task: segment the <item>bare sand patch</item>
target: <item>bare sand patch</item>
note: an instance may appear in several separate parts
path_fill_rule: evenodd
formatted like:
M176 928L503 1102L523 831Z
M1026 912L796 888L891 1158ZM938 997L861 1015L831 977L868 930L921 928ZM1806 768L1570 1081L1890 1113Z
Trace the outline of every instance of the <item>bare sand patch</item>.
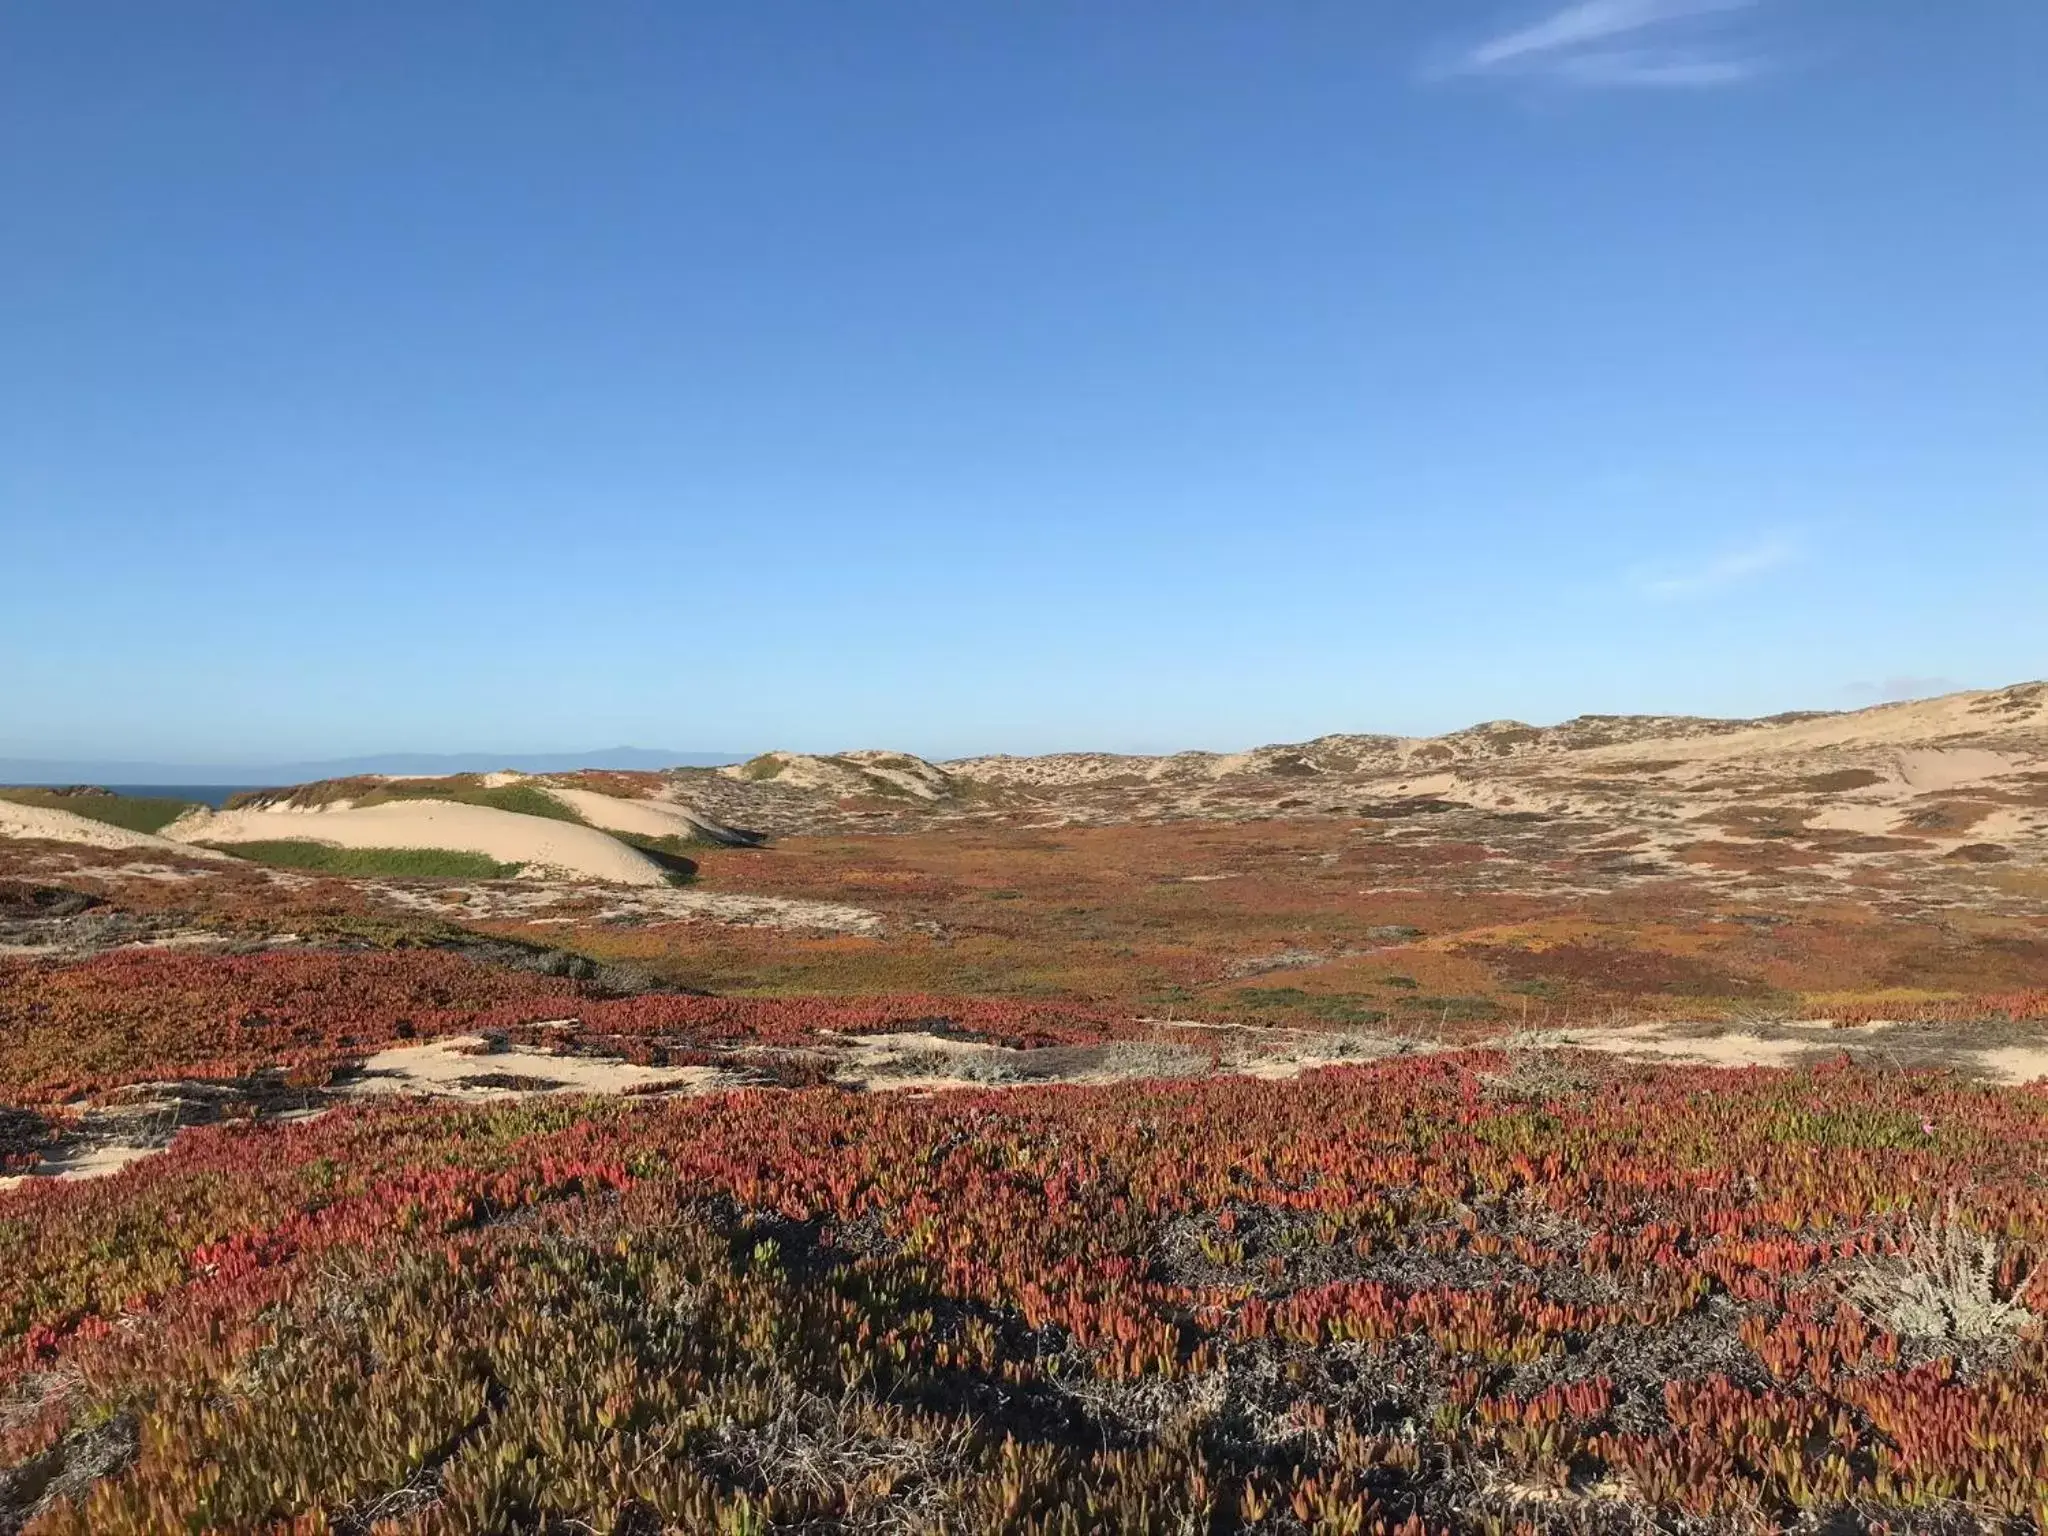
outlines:
M1822 808L1806 818L1806 826L1818 830L1843 831L1866 835L1883 835L1893 831L1901 814L1901 804L1895 799L1876 801L1856 801L1844 800Z
M726 843L736 840L731 830L674 802L654 799L626 799L594 791L542 783L541 788L596 828L654 838L673 837Z
M380 886L381 899L393 906L438 916L480 920L508 919L537 924L628 925L700 919L725 925L878 938L885 928L881 915L867 908L795 898L758 896L681 887L603 886L527 881L432 886L421 890L391 883Z
M481 1098L521 1097L553 1093L616 1095L655 1092L706 1092L739 1085L740 1077L713 1067L650 1068L611 1058L558 1055L534 1048L501 1045L494 1049L482 1037L449 1037L413 1046L395 1047L366 1058L337 1093L345 1099L391 1096Z
M109 1143L93 1145L74 1143L53 1150L30 1172L0 1177L0 1193L19 1188L33 1181L52 1180L60 1182L92 1179L108 1176L161 1149L154 1145Z
M1972 785L2016 771L2022 760L2009 755L1981 749L1921 749L1900 752L1897 759L1901 779L1908 788L1921 794L1945 792Z
M25 805L0 799L0 837L55 841L113 850L148 849L174 853L183 858L222 859L222 855L203 849L189 848L164 837L123 828L57 808Z
M1978 1058L1988 1071L2015 1083L2029 1083L2048 1078L2048 1047L2004 1047L1991 1049L1978 1053Z
M1740 1030L1708 1035L1675 1033L1673 1025L1649 1024L1605 1030L1565 1032L1515 1041L1524 1048L1577 1048L1630 1057L1683 1061L1730 1068L1791 1066L1827 1041L1818 1035L1812 1040L1773 1038Z
M436 849L479 854L502 863L523 865L534 878L553 873L631 886L667 886L667 875L653 860L596 828L493 808L421 799L339 810L275 807L189 814L165 830L176 841L223 843L300 839L347 848Z
M1822 1020L1728 1028L1713 1022L1652 1024L1530 1033L1456 1045L1401 1037L1190 1021L1150 1020L1157 1030L1187 1030L1189 1044L1157 1037L1022 1049L924 1031L825 1036L823 1047L778 1053L828 1064L840 1087L875 1092L1003 1091L1030 1086L1105 1086L1235 1075L1283 1082L1323 1068L1365 1065L1388 1057L1504 1049L1519 1056L1587 1050L1659 1065L1698 1065L1724 1069L1799 1067L1840 1053L1880 1068L1937 1066L2014 1084L2048 1080L2048 1038L2025 1029L1971 1045L1967 1034L1935 1026L1900 1024L1837 1028ZM481 1101L548 1095L707 1094L757 1086L762 1052L734 1051L731 1065L654 1068L607 1057L567 1055L475 1037L453 1037L375 1052L328 1089L310 1091L307 1104L268 1118L300 1119L348 1101L401 1097ZM130 1090L157 1094L128 1105L131 1132L77 1136L48 1152L35 1172L0 1179L0 1192L37 1178L82 1179L110 1174L169 1144L178 1127L219 1117L219 1106L244 1091L231 1085L168 1082ZM180 1113L180 1097L215 1100L211 1114L190 1119ZM169 1118L152 1129L153 1110Z

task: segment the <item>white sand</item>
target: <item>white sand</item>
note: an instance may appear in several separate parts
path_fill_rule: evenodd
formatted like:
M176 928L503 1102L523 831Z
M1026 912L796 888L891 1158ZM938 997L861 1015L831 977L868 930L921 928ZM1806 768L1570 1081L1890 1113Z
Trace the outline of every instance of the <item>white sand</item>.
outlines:
M2037 706L2008 714L1995 709L2000 699L2019 690L2004 690L1999 693L1963 692L1928 700L1886 705L1786 724L1757 723L1740 730L1690 739L1658 737L1587 751L1579 755L1587 762L1665 759L1701 762L1891 747L1903 749L1899 769L1920 781L1909 786L1918 790L1947 789L2009 771L2022 760L1975 748L1914 750L1926 743L1960 735L2003 736L2029 742L2037 739L2048 712Z
M947 775L929 763L908 754L869 749L832 757L779 750L763 755L780 766L771 777L756 780L742 763L717 769L720 774L746 782L770 783L788 789L808 790L843 798L890 792L891 788L918 800L935 800L948 790Z
M2023 760L2010 755L1979 749L1925 749L1900 752L1898 762L1901 777L1909 788L1922 793L1946 792L1981 783L2013 771L2022 766Z
M341 1091L344 1097L522 1098L535 1094L711 1093L746 1085L744 1074L706 1066L655 1069L608 1058L557 1056L527 1046L469 1055L481 1038L455 1037L385 1050L362 1061L365 1075ZM875 1091L919 1093L964 1090L987 1093L1062 1083L1098 1086L1154 1075L1142 1045L1135 1060L1120 1059L1113 1044L1100 1053L1076 1052L1068 1072L1007 1076L991 1067L1028 1060L1032 1053L918 1031L834 1037L826 1031L841 1081ZM1816 1021L1790 1027L1795 1038L1767 1038L1741 1030L1700 1038L1671 1023L1526 1034L1476 1048L1583 1049L1664 1064L1700 1064L1723 1068L1791 1066L1814 1049L1882 1042L1860 1030L1846 1035ZM1216 1063L1216 1075L1284 1081L1324 1067L1364 1065L1387 1056L1455 1051L1463 1048L1411 1039L1163 1020L1154 1022L1236 1038ZM0 1178L0 1194L36 1178L87 1179L116 1172L159 1147L116 1143L58 1148L31 1174ZM2020 1046L1960 1052L1986 1073L2019 1084L2048 1078L2048 1047ZM467 1080L501 1075L533 1082L495 1085ZM325 1112L313 1109L276 1118L298 1119ZM1193 1077L1210 1075L1191 1062Z
M1734 1068L1751 1066L1780 1067L1791 1065L1806 1054L1829 1043L1817 1029L1813 1039L1769 1039L1740 1031L1700 1038L1671 1035L1671 1025L1651 1024L1608 1030L1561 1033L1552 1039L1527 1043L1570 1047L1639 1058L1680 1061Z
M160 1149L149 1145L111 1143L100 1145L81 1145L65 1148L45 1157L32 1172L0 1177L0 1193L17 1188L33 1180L53 1179L59 1181L96 1179L115 1173Z
M679 804L651 799L626 799L594 791L546 784L539 787L597 828L652 837L710 837L717 841L717 831Z
M611 887L594 906L588 888L529 882L479 882L441 885L418 891L387 884L381 899L416 911L471 920L507 919L540 924L659 922L700 919L727 925L879 937L886 927L880 914L859 907L791 898L753 896L685 887Z
M1868 835L1884 835L1894 831L1902 812L1902 804L1894 798L1881 801L1844 801L1826 806L1806 818L1806 825L1817 830L1836 830Z
M1978 1059L1985 1069L2015 1083L2035 1082L2048 1077L2048 1049L2036 1047L2003 1047L1978 1052Z
M276 807L186 816L165 831L180 842L233 843L272 840L305 840L348 848L440 849L480 854L503 863L525 865L529 874L549 874L639 886L666 886L666 875L651 859L595 828L486 807L423 800L401 801L343 810L301 810Z
M107 849L153 849L186 857L219 858L208 850L183 847L161 836L129 830L59 809L24 805L0 799L0 837L51 840Z
M450 1037L415 1046L393 1048L368 1057L361 1064L364 1075L343 1090L348 1097L409 1096L522 1097L535 1092L611 1095L659 1090L701 1092L737 1085L738 1077L711 1067L651 1068L611 1058L557 1056L538 1049L510 1046L495 1052L469 1054L484 1042L475 1037ZM503 1074L542 1081L547 1087L474 1086L463 1081Z

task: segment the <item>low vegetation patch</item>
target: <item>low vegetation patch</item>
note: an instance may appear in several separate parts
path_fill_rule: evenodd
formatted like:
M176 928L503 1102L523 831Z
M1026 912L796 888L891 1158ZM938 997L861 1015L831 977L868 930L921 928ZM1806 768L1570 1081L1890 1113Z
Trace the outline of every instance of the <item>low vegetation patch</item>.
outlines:
M671 834L661 836L613 830L608 835L642 852L659 865L669 877L671 884L684 885L694 880L700 866L693 855L722 845L703 839Z
M298 809L313 809L346 801L357 808L413 800L434 800L478 806L580 824L584 819L565 803L535 784L525 782L491 786L478 774L461 774L438 777L403 779L359 777L320 781L286 790L245 791L228 798L227 809L260 808L277 805Z
M383 790L357 802L364 805L403 800L442 800L580 824L584 819L566 804L536 785L522 783L490 787L435 780L418 780L389 785Z
M1143 1036L1143 1027L1115 1015L1072 1006L909 994L869 998L728 998L668 993L618 996L649 979L569 953L474 941L470 953L420 948L224 955L135 948L79 963L0 959L0 1104L41 1105L168 1076L222 1081L268 1072L319 1085L340 1066L392 1045L462 1034L493 1034L521 1044L605 1054L652 1066L699 1064L726 1047L814 1050L836 1035L935 1030L1019 1050L1091 1044Z
M518 875L524 866L499 862L482 854L447 849L344 848L309 840L283 839L207 844L220 851L274 867L354 877L489 879L509 879Z
M60 810L132 831L154 834L191 809L197 803L168 797L132 797L92 788L53 789L28 787L0 789L0 799L23 805Z
M2048 1248L2048 1108L2038 1095L1921 1076L1613 1068L1553 1085L1480 1053L1327 1071L1296 1083L1212 1080L901 1096L814 1090L682 1100L345 1109L299 1127L204 1127L113 1182L0 1196L0 1477L35 1536L137 1536L169 1529L667 1532L1262 1533L2028 1531L2048 1498L2048 1367L2036 1266ZM1843 1295L1930 1222L1954 1227L1964 1290L1990 1295L1989 1332L1942 1299L1939 1329ZM1856 1157L1783 1132L1817 1114L1932 1129ZM122 1454L94 1453L93 1433L123 1425Z

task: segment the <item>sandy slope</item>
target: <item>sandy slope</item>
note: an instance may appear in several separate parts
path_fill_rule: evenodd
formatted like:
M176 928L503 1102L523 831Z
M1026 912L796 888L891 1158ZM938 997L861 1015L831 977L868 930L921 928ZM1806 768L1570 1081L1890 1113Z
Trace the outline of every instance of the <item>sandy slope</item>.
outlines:
M625 799L603 793L543 783L545 792L572 810L596 828L651 837L702 838L719 842L733 841L733 834L725 827L672 802L648 799Z
M2037 745L2048 724L2048 685L2035 683L1992 691L1966 692L1777 724L1759 721L1725 733L1686 740L1650 738L1584 753L1590 763L1659 757L1684 761L1722 761L1858 749L1899 749L1905 754L1904 772L1925 781L1915 788L1949 787L1935 781L1958 776L1965 780L2003 771L2010 762L1978 745L1983 740L2010 740L2023 746Z
M643 854L594 828L485 807L435 801L396 801L375 806L333 810L259 809L190 814L166 829L166 835L181 842L233 843L251 841L300 839L351 848L441 849L481 854L498 861L571 876L637 886L665 886L666 874Z
M129 830L55 808L22 805L0 799L0 838L44 839L109 849L149 849L176 853L188 857L220 857L207 850L184 847L161 836Z

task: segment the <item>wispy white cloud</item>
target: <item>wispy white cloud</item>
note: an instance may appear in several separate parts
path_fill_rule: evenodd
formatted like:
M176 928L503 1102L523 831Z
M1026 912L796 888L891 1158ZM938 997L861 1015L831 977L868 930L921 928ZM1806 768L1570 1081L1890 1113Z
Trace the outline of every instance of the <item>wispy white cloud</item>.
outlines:
M1961 690L1964 685L1952 677L1936 676L1895 676L1875 682L1857 682L1846 685L1844 691L1853 697L1888 702L1895 702L1933 697Z
M1641 595L1662 602L1706 597L1731 589L1790 564L1798 558L1799 550L1791 538L1773 536L1733 550L1694 566L1683 568L1640 568L1631 574L1632 583Z
M1591 88L1697 89L1732 85L1752 78L1766 68L1763 59L1728 48L1724 30L1733 13L1752 8L1759 0L1575 0L1546 16L1466 48L1436 74L1531 79Z

